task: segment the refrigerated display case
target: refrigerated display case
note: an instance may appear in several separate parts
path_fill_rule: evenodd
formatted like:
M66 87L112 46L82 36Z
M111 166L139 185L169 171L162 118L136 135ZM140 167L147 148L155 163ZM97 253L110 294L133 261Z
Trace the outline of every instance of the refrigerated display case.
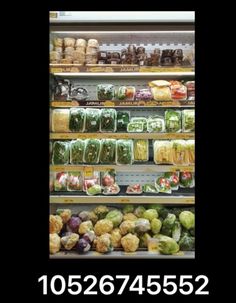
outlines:
M148 210L155 205L165 207L167 213L177 212L176 223L180 210L194 211L195 196L194 191L194 122L195 95L194 24L194 12L136 12L120 13L108 14L104 12L50 12L50 21L50 214L55 215L58 209L69 209L75 214L85 211L90 211L100 205L120 210L126 205L143 206ZM194 258L195 252L184 249L170 255L165 255L153 250L145 245L132 252L125 252L123 247L116 248L111 252L104 254L95 251L94 246L85 254L80 254L76 250L66 251L62 249L55 254L51 254L50 258ZM120 191L108 194L99 191L94 194L82 189L86 178L95 184L102 185L102 175L110 171L115 172L115 181ZM183 180L177 186L172 186L175 178ZM101 151L106 153L105 164L100 155ZM194 234L185 229L193 241ZM126 192L130 184L134 192ZM140 192L134 188L137 184L140 188ZM70 188L74 186L75 190L68 190L68 183ZM170 191L165 190L168 184ZM164 217L158 216L164 222ZM78 160L71 160L72 156ZM140 239L142 235L137 234Z

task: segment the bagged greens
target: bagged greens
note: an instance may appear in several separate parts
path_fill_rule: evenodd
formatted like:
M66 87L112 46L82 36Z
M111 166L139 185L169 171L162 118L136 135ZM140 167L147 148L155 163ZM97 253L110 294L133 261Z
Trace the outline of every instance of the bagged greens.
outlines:
M100 131L105 132L115 132L116 130L116 117L117 119L116 111L115 109L111 109L103 108L101 111L101 122Z
M182 111L182 124L183 132L193 132L195 129L195 111L193 110L187 109Z
M84 159L84 163L93 164L93 163L95 164L99 162L100 148L100 140L96 139L86 139L85 142Z
M83 163L84 150L85 146L85 141L80 139L78 139L70 142L70 163L73 164L78 164Z
M180 132L181 130L181 112L176 110L166 110L165 113L165 121L166 131L169 132Z
M123 165L124 164L132 164L133 160L133 141L131 140L127 140L119 139L118 141L117 139L116 150L116 163L119 164Z
M130 113L128 112L122 111L118 111L117 114L117 131L127 131L127 126L130 120Z
M63 141L55 141L53 144L52 165L53 164L55 165L60 164L69 164L69 142Z
M144 184L142 188L144 193L158 193L158 192L155 186L151 184Z
M115 163L116 155L116 140L114 139L102 139L101 142L100 162L104 164L110 164Z
M100 111L99 109L87 108L86 109L85 131L90 132L98 132L100 127Z
M69 122L69 127L70 131L75 132L82 132L84 131L85 123L85 109L83 108L72 108L70 109Z
M97 85L97 99L100 100L112 100L114 96L115 88L114 90L114 85L110 84L101 84Z

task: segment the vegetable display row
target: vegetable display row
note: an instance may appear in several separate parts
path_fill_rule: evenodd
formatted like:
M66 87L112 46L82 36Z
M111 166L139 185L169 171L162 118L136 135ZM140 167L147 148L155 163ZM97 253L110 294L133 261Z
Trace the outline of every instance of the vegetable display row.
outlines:
M165 208L159 205L150 205L147 209L142 206L127 205L121 210L100 205L89 211L85 209L73 215L70 209L57 209L55 214L50 215L49 220L49 236L50 254L54 254L62 250L68 251L73 250L79 253L85 253L91 250L95 250L100 253L111 253L115 249L123 250L128 253L137 251L140 247L154 253L170 255L183 251L191 251L195 249L195 212L194 208Z
M85 164L96 164L100 163L105 164L130 165L134 162L145 162L149 161L149 141L142 139L133 140L121 139L118 140L114 139L76 139L78 140L66 141L55 141L50 144L51 159L52 165ZM155 164L193 165L195 162L195 140L153 140L153 159Z
M165 132L169 133L184 132L193 132L195 128L195 112L193 109L177 110L169 109L164 112L164 115L154 115L147 117L130 117L130 111L117 111L114 109L107 109L109 108L100 109L82 108L77 107L69 109L53 109L51 115L51 126L52 132L94 132L114 132L118 131L129 132L156 132L160 133Z

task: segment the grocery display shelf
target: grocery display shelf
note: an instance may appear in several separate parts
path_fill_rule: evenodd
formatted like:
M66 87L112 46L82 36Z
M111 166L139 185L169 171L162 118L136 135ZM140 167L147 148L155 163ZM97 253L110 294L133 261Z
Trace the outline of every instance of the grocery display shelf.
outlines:
M172 255L165 255L159 254L155 252L142 251L138 251L130 253L127 253L123 251L114 251L110 253L106 254L102 254L95 251L90 251L84 254L78 254L77 252L73 251L63 251L56 253L57 254L50 255L50 259L122 259L130 259L128 258L137 259L190 259L194 259L195 257L195 252L193 251L188 251L182 252Z
M142 172L149 173L166 172L170 172L185 171L194 172L196 166L192 165L157 165L152 162L145 164L120 165L104 164L98 164L90 165L86 164L76 165L50 165L50 171L53 172L60 172L67 171L67 172L74 171L81 171L85 169L91 169L95 171L107 171L113 169L117 171L118 172Z
M50 133L50 139L54 140L63 139L78 139L76 138L84 139L89 138L104 139L108 138L115 139L154 139L152 140L159 139L194 139L195 136L194 133L141 133L119 133L110 132L106 133Z
M89 107L101 107L122 108L130 108L137 107L137 106L142 109L151 108L173 108L177 107L184 108L194 108L195 106L195 101L187 101L189 100L181 101L119 101L109 100L103 101L93 100L81 101L69 100L67 101L52 101L50 104L51 107L60 108L67 108L80 106Z

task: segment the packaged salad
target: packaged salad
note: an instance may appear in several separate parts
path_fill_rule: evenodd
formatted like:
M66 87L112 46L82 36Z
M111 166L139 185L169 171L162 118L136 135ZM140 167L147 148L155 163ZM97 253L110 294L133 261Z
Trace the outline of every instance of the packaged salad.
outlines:
M144 130L144 123L142 122L129 122L127 126L127 132L143 132Z
M142 122L143 124L143 131L147 131L147 118L143 117L132 117L130 121L133 122Z
M171 91L170 87L171 83L165 80L154 80L156 81L149 82L149 86L153 95L154 100L159 101L171 101Z
M144 184L142 188L144 193L158 193L158 191L156 187L154 185L150 184Z
M113 99L115 90L114 85L110 84L100 84L98 85L97 86L97 99L100 100L111 100Z
M186 146L188 154L188 161L190 165L194 165L195 163L195 140L186 140Z
M183 188L190 188L194 187L194 178L193 173L185 171L184 172L180 172L180 187Z
M55 173L54 184L54 190L57 191L67 191L68 175L68 173L64 172L58 172L60 173Z
M86 113L84 108L72 108L70 109L69 120L69 127L70 131L75 132L83 132L85 127L85 121Z
M116 157L116 140L114 139L102 139L101 142L100 163L105 164L111 164L115 163Z
M166 140L155 140L153 146L153 151L154 163L157 164L173 164L172 150L172 146L170 141Z
M116 150L116 163L119 164L123 165L128 164L132 164L133 162L133 141L131 140L127 140L119 139L118 141L117 139Z
M130 120L130 112L124 111L118 111L117 114L117 131L127 131L127 126Z
M117 91L116 96L119 100L132 101L134 100L135 96L135 87L131 86L120 86Z
M195 110L191 109L186 109L182 111L182 128L183 132L194 132L195 128Z
M53 145L52 164L56 165L65 164L69 164L69 158L70 154L69 149L69 142L63 141L55 141L53 144Z
M78 140L72 140L70 143L70 163L75 165L78 164L83 163L84 152L85 146L85 141L81 139L76 139Z
M90 189L90 187L95 185L96 184L100 185L100 172L96 171L94 171L92 175L93 176L88 177L84 176L83 185L83 191L86 192L89 187Z
M86 114L85 131L90 132L98 132L100 128L100 109L86 108Z
M187 98L187 87L181 83L182 82L172 80L171 82L170 80L171 86L170 85L171 91L171 98L174 100L186 100Z
M162 193L166 193L171 194L172 190L171 192L171 188L170 181L166 178L162 177L158 177L156 181L155 180L155 185L158 191L158 192Z
M165 178L170 182L171 190L178 190L179 188L179 173L177 172L165 172L164 174L164 178Z
M134 140L134 147L133 145L134 153L134 161L148 161L149 159L149 141L144 139L136 139L138 140Z
M82 172L78 171L79 172L70 172L68 173L67 190L70 191L82 191L83 187L83 179Z
M149 117L147 121L147 131L150 132L165 132L165 122L163 117L157 116L152 116L154 117Z
M102 109L101 110L101 115L100 120L101 122L100 127L100 131L103 132L115 132L116 130L116 126L117 114L115 109L104 108Z
M165 121L166 131L169 132L181 132L181 111L170 109L172 110L166 110L165 113Z
M135 98L136 101L149 101L153 99L153 96L151 91L148 87L148 89L141 89L136 91Z
M86 139L85 142L84 159L83 157L84 163L91 164L96 164L99 162L100 150L101 144L100 140L96 139Z
M52 132L69 132L69 110L67 109L55 109L53 110L52 111L51 126Z
M188 157L188 153L187 149L186 142L185 140L173 140L171 143L172 150L172 154L173 164L178 165L188 165L189 161Z

